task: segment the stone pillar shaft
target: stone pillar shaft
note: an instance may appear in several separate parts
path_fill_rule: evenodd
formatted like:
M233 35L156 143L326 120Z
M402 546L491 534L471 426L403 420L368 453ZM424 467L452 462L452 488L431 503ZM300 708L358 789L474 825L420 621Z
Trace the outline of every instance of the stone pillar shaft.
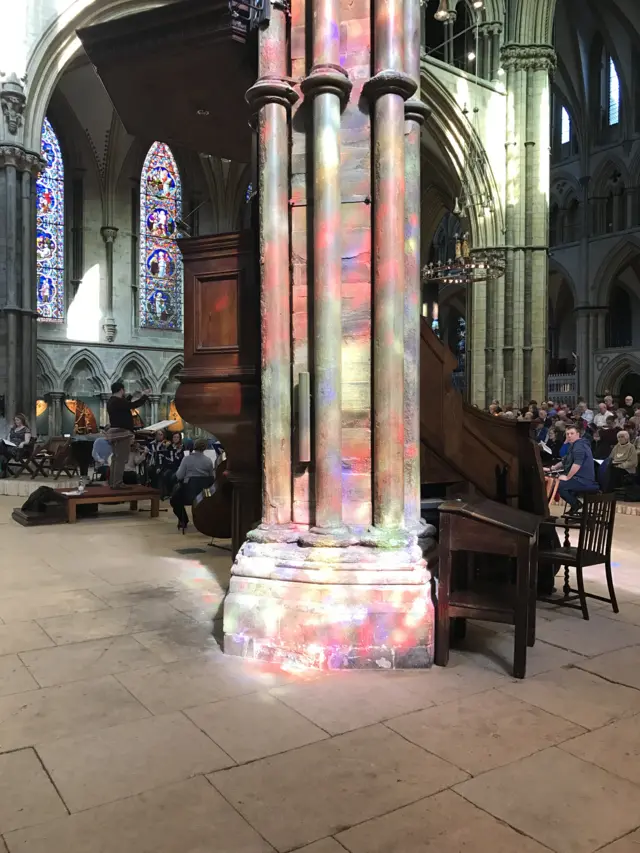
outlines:
M404 523L409 528L420 526L421 516L420 493L420 324L421 302L421 167L420 150L421 126L430 113L419 97L420 65L420 34L421 8L419 0L404 0L404 70L417 84L416 94L405 103L405 278L404 301Z
M316 530L321 531L342 529L342 339L341 275L342 269L340 164L340 128L341 102L349 95L351 85L346 74L339 65L340 55L339 33L340 21L340 0L313 0L313 68L301 86L305 96L313 98L313 290L314 320L315 514Z
M23 411L30 423L35 423L36 371L36 322L35 301L36 284L35 202L35 177L41 167L41 158L17 145L0 145L0 395L4 395L6 415L9 419L17 411Z
M288 108L297 98L286 78L287 63L286 15L281 3L275 3L269 25L259 31L259 79L247 93L247 100L258 112L258 170L260 221L261 333L262 342L261 365L263 465L263 522L270 524L286 524L292 521L290 317L291 313L289 251L289 149Z
M415 91L416 83L404 72L403 29L404 25L402 0L374 0L374 76L369 82L369 96L374 100L373 159L373 498L373 525L384 528L400 527L404 521L404 398L402 377L404 373L403 331L405 271L404 239L405 191L404 102Z

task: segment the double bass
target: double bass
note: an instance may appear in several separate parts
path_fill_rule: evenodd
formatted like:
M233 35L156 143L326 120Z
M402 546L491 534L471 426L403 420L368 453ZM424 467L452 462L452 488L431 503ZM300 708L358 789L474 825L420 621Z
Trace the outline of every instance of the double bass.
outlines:
M210 487L206 488L195 497L192 504L192 515L195 528L203 534L211 538L226 539L231 537L232 499L232 487L227 474L227 461L224 457L215 469L215 481Z

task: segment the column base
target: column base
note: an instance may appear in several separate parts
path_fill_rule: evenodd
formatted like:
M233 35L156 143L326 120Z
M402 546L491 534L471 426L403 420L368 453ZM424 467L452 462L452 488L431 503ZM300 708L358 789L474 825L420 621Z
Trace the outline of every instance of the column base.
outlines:
M247 541L237 555L224 608L224 653L275 663L285 669L365 669L428 668L433 664L434 638L434 613L428 571L415 535L401 548L372 548L370 535L356 536L348 546L309 546L307 537L301 535L297 541Z

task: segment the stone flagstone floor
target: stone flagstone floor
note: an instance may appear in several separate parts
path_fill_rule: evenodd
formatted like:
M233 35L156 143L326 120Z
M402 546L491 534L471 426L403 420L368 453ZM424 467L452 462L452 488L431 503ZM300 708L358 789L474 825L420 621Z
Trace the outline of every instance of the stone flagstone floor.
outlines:
M222 656L211 634L212 618L219 618L231 557L196 533L179 536L168 513L156 520L102 508L107 517L66 526L25 530L9 520L16 498L0 497L0 850L19 853L262 853L275 850L313 853L543 853L640 852L640 588L638 519L618 516L614 572L622 606L616 617L607 606L592 607L592 620L546 606L539 609L538 642L529 655L529 675L523 683L510 678L511 628L475 624L448 668L422 672L287 673ZM603 587L600 569L591 570L589 588Z

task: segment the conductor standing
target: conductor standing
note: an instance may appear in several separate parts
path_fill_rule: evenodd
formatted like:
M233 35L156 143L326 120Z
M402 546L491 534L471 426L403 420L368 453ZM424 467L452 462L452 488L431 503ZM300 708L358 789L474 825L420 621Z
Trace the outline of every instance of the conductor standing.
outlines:
M144 389L135 400L131 395L125 396L124 384L119 381L112 384L111 389L112 395L107 404L107 410L109 418L109 428L106 432L106 437L112 448L112 456L109 480L109 486L113 489L124 489L123 477L124 471L129 455L134 429L133 415L132 410L137 408L145 402L151 393L151 389Z

